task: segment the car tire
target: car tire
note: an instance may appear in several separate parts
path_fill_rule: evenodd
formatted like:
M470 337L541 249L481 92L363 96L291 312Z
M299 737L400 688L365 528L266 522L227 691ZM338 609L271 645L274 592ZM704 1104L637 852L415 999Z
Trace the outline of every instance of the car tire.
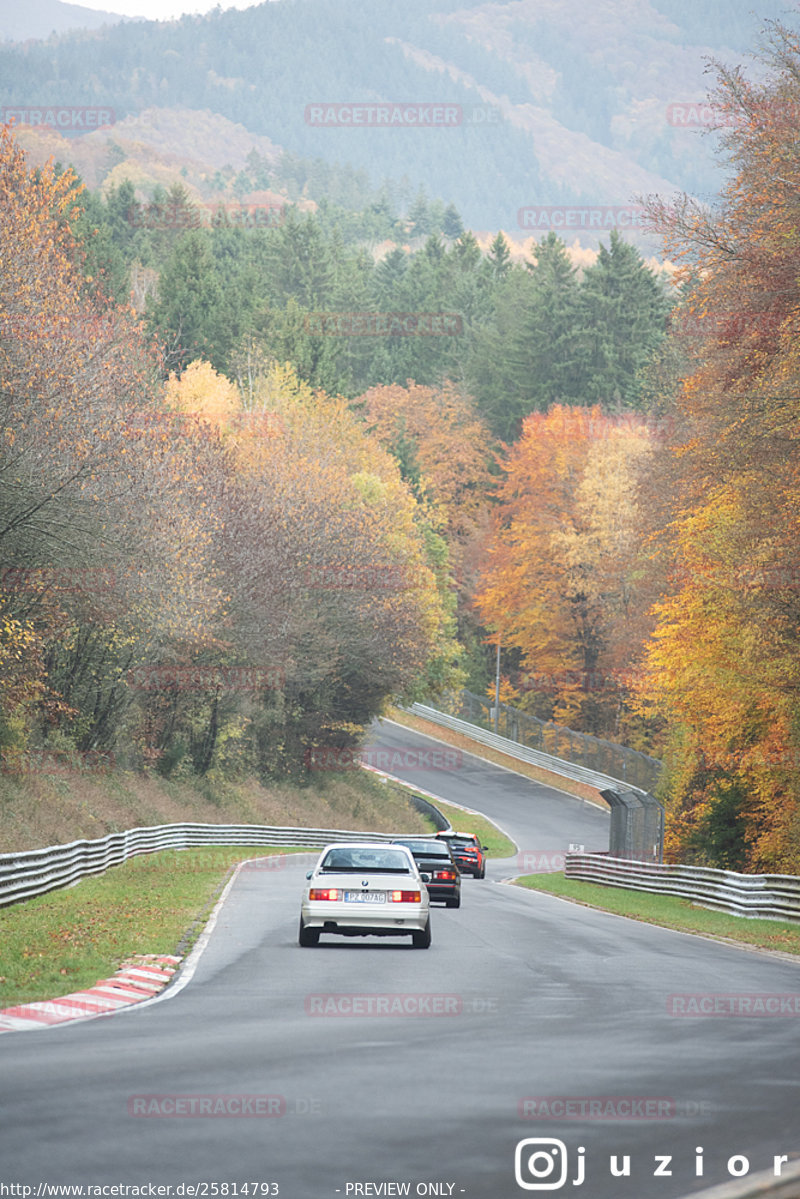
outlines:
M320 936L320 929L306 928L301 917L298 938L298 942L301 947L313 947L318 945Z
M430 919L428 919L425 928L412 933L412 944L414 948L426 949L431 945L431 932Z
M456 897L445 899L445 906L448 908L460 908L460 896L456 896Z
M485 863L484 863L476 877L480 879L485 878L485 874L486 870Z

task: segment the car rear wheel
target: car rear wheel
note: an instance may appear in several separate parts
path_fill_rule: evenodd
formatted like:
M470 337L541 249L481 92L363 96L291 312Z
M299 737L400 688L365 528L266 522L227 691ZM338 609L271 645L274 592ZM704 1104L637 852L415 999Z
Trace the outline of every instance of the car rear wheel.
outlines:
M318 945L320 936L320 929L306 928L301 917L298 938L300 947L313 947Z
M449 908L460 908L460 896L455 897L446 899L445 906Z
M431 943L431 932L430 921L429 918L423 930L412 932L412 944L414 948L428 948Z

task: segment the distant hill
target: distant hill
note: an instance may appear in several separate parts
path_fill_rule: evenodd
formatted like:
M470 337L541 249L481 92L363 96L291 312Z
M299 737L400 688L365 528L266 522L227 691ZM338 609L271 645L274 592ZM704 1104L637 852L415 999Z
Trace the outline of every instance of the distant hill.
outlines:
M409 207L422 185L428 197L454 203L467 224L477 229L526 230L525 223L557 208L568 234L583 218L566 225L565 207L614 212L647 192L712 195L720 186L711 137L702 134L703 110L679 106L706 96L708 57L739 64L758 39L762 16L797 22L797 7L787 16L787 0L761 0L757 16L751 0L520 0L479 3L464 0L333 0L273 0L252 9L220 11L170 22L135 22L37 44L0 47L0 104L106 105L114 110L117 126L71 142L71 152L79 157L78 142L101 143L108 171L127 158L134 117L146 110L175 113L167 140L147 152L185 164L218 156L197 140L197 120L181 123L180 113L215 113L263 145L279 147L304 160L352 164L377 186L388 179L399 202ZM586 245L597 235L576 229Z
M276 166L281 152L268 138L254 134L224 117L209 111L151 108L117 121L107 128L67 140L54 129L21 127L18 139L36 164L44 163L48 158L71 163L88 187L95 188L114 182L126 174L147 193L158 184L165 186L180 177L190 186L203 191L203 180L226 167L235 171L244 168L248 154L254 151L268 164Z
M118 23L127 19L117 14L100 11L78 5L64 3L60 0L25 0L25 2L10 7L5 11L0 11L0 41L21 41L48 38L52 33L61 34L71 30L99 28L104 25Z

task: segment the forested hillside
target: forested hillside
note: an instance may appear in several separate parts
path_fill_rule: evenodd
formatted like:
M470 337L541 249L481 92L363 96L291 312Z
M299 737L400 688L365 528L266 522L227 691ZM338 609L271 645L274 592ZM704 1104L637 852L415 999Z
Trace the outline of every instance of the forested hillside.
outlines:
M0 766L17 774L48 755L69 764L213 779L308 777L322 750L349 753L387 704L423 698L444 702L464 685L488 691L499 642L503 698L538 715L664 756L669 848L674 858L764 870L800 870L798 643L797 289L800 212L795 168L800 60L795 31L770 23L754 78L719 67L714 99L728 172L714 211L691 197L650 199L647 218L665 240L663 270L613 226L580 258L551 229L514 255L503 232L478 239L459 207L418 192L404 211L397 194L341 167L314 166L318 200L304 195L303 162L265 139L236 173L221 168L208 201L188 175L144 188L117 154L100 186L86 188L66 164L36 165L8 125L0 143L0 405ZM169 26L169 39L213 30L205 61L226 48L232 70L246 61L233 13ZM503 28L470 8L483 50ZM340 5L348 38L369 46L371 35ZM280 2L274 9L304 15L327 7ZM67 53L61 41L14 58ZM448 5L437 27L465 16ZM103 69L84 86L102 93ZM423 21L414 3L400 20Z
M428 235L414 254L396 248L377 262L360 247L344 245L340 229L324 215L257 204L201 210L178 184L142 205L128 181L101 197L83 196L84 213L79 224L92 277L120 301L130 295L132 274L150 282L151 290L140 299L150 327L162 346L168 369L179 369L199 354L224 373L240 378L252 347L280 361L289 360L309 384L353 399L374 384L455 381L471 394L493 434L504 439L515 437L522 416L553 401L580 403L605 400L619 407L636 406L641 390L641 368L664 335L670 303L668 279L647 268L637 250L613 232L594 263L580 274L569 260L563 242L552 233L541 242L535 262L512 263L505 238L499 233L486 253L459 221L450 232L459 236ZM379 314L389 314L383 325L375 322Z
M92 29L122 20L116 14L58 0L30 0L24 5L9 6L0 15L0 40L23 41L34 38L44 38L71 30Z
M0 103L6 107L41 105L106 105L119 121L150 108L217 113L280 146L304 164L297 182L317 201L326 193L316 162L350 165L365 172L373 189L388 180L404 212L422 185L431 199L454 203L472 229L517 228L519 209L529 205L631 204L637 195L680 190L706 195L720 186L700 118L676 119L671 105L705 98L704 57L738 58L757 36L758 24L748 5L694 4L674 0L632 5L619 0L600 9L584 0L518 0L514 3L463 4L463 0L375 0L366 14L357 0L280 0L241 11L230 10L168 23L136 22L38 44L0 48ZM415 117L412 125L352 127L313 118L313 106L381 102L460 106L458 121ZM763 0L759 16L780 15L784 4ZM89 135L112 145L113 131Z

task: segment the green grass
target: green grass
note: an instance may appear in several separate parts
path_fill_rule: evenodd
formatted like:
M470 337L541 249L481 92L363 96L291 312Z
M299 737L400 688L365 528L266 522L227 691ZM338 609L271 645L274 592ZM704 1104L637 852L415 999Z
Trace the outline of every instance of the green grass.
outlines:
M515 844L499 831L497 827L484 817L470 814L452 805L438 799L431 801L450 822L452 827L460 832L474 833L488 850L488 857L506 858L513 855L517 852ZM435 830L431 821L432 832ZM413 788L408 789L413 793Z
M101 875L83 879L76 887L56 891L0 910L0 1008L57 997L86 988L111 975L134 954L186 954L200 932L233 865L246 858L297 851L264 847L209 846L183 851L166 851L138 857ZM359 802L363 804L367 827L389 823L400 835L417 822L433 831L432 822L408 810L407 797L414 788L387 787L368 776L325 780L327 792L336 800L341 795L342 819L351 824L359 815ZM485 819L469 816L450 805L440 804L444 814L459 829L476 832L495 856L509 856L515 847Z
M424 830L425 824L409 806L405 794L389 792L376 776L355 768L339 772L318 771L309 776L306 786L290 781L264 783L253 777L229 780L217 777L164 779L154 773L128 771L102 772L64 767L63 773L42 771L16 776L0 771L0 854L67 843L79 838L94 839L130 828L184 822L249 824L411 833Z
M800 926L777 921L739 917L699 907L684 899L568 879L562 874L526 875L516 881L518 885L556 895L593 907L653 924L724 940L732 940L765 949L800 955Z
M85 988L113 974L130 955L147 953L185 954L197 936L234 863L246 858L300 851L263 847L210 846L139 856L100 875L82 880L78 885L0 909L0 1008L59 996Z

